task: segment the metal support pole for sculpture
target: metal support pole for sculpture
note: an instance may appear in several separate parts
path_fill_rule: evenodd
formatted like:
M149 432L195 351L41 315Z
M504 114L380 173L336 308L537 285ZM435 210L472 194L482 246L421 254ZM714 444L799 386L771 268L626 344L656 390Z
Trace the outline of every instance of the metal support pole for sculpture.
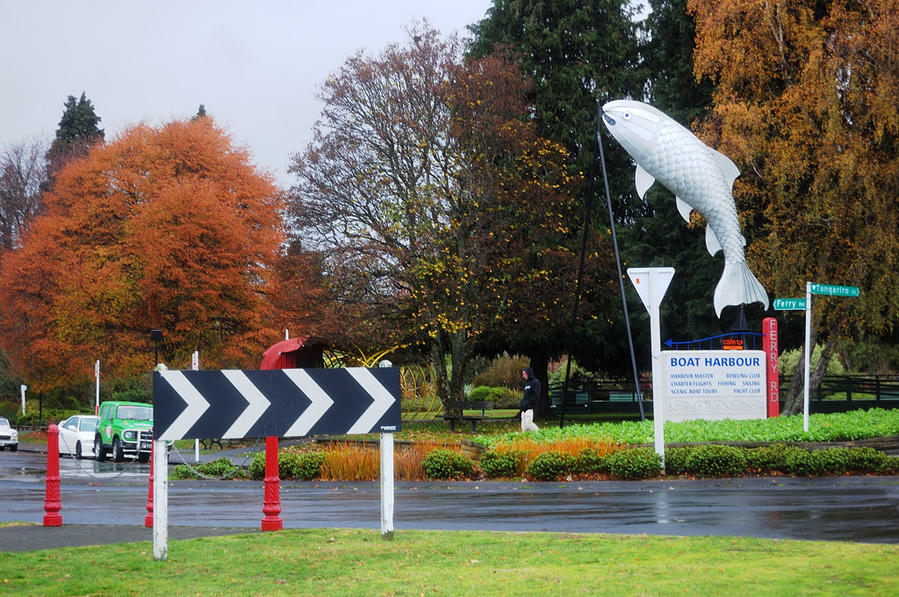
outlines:
M264 502L263 509L264 517L261 522L261 531L274 531L283 529L283 520L278 516L281 512L279 478L278 437L266 437L266 457L264 487Z
M645 420L643 401L639 381L639 375L637 370L633 340L629 319L629 315L625 293L625 289L617 240L616 230L609 188L602 141L600 125L602 109L597 101L597 129L596 133L599 150L608 210L614 251L624 318L630 354L636 396L639 408L641 422Z
M43 526L53 527L62 525L62 517L59 513L61 509L60 488L59 459L59 430L57 424L51 424L48 429L47 472L46 482L45 503L44 508L46 513L43 519Z

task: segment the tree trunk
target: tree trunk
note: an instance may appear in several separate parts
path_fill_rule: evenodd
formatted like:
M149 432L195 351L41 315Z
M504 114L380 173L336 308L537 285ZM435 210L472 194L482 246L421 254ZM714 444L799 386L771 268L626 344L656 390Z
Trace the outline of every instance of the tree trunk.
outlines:
M817 365L811 373L810 378L810 396L816 393L819 388L838 343L835 337L831 337L826 341L821 353L821 355Z
M445 410L450 400L447 379L445 353L442 347L439 339L433 339L431 345L431 361L435 377L434 381L436 394Z
M802 391L804 383L804 356L805 346L803 345L800 352L800 357L793 375L786 398L782 415L796 415L802 411L803 403L803 398Z
M439 338L432 341L431 348L431 360L435 373L435 385L437 395L445 409L450 402L461 401L465 400L464 391L464 381L468 363L470 359L468 338L465 332L459 332L455 334L443 335ZM447 363L446 355L449 355L449 363Z
M548 394L548 371L549 357L545 350L529 355L530 365L541 385L541 393L538 403L537 416L546 417L550 415L550 406Z

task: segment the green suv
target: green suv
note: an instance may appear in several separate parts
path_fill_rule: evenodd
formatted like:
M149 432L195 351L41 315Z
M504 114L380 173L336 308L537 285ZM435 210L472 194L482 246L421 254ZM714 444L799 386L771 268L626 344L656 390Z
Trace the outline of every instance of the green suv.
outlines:
M146 462L150 459L152 440L153 406L147 403L116 401L108 401L100 404L99 419L93 450L97 461L104 461L109 452L115 462L122 462L128 454L132 458L137 457L140 462Z

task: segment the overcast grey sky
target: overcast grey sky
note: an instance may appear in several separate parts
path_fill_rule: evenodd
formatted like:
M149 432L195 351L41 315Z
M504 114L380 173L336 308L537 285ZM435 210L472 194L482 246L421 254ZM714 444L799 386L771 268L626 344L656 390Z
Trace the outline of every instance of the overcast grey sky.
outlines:
M110 141L127 126L141 121L153 125L194 115L201 103L236 142L249 150L259 167L272 173L284 187L292 182L286 171L290 155L302 150L311 137L310 131L322 108L316 97L320 84L359 48L375 55L390 43L406 41L405 28L422 17L442 33L466 35L465 27L483 18L491 0L254 0L150 0L0 0L0 150L12 143L39 139L52 140L67 96L87 93Z

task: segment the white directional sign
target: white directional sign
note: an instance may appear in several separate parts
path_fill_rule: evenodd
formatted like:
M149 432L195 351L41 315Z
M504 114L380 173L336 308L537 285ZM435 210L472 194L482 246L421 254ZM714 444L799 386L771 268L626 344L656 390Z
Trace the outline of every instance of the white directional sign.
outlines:
M334 369L225 370L221 371L164 371L153 373L154 426L157 440L200 438L296 437L308 435L353 434L400 431L400 370L396 368L348 368Z
M806 310L806 298L778 298L774 300L772 305L775 310Z
M860 295L859 287L836 285L811 283L810 288L811 294L850 297L854 298Z

